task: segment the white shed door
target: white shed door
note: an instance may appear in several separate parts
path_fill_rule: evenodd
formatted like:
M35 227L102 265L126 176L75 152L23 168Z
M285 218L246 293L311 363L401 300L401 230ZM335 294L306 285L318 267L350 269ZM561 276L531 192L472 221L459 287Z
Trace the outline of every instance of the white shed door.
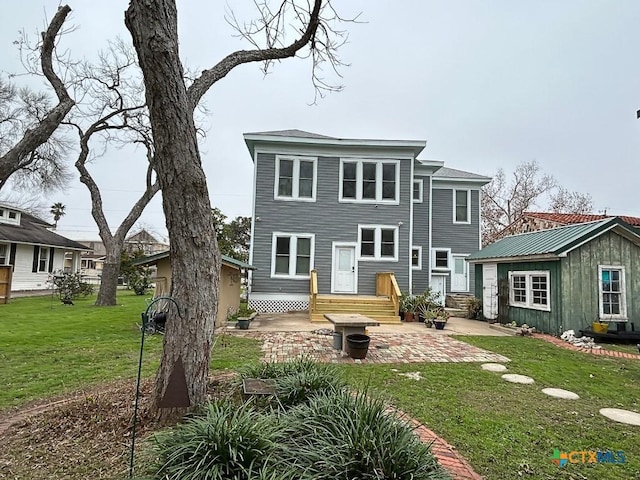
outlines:
M497 270L497 264L485 264L482 266L483 278L483 314L485 318L492 320L497 318L498 314L498 293Z

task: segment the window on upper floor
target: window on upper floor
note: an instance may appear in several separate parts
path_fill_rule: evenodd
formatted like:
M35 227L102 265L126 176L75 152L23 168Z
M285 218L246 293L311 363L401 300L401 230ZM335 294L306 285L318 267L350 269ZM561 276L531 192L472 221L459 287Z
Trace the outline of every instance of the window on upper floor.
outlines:
M549 271L513 271L509 273L510 296L509 294L509 305L516 307L549 311L550 307L549 299L550 295Z
M411 250L411 262L412 268L418 270L422 269L422 247L420 246L415 247L414 245Z
M18 211L12 210L5 208L0 208L0 223L12 224L19 225L20 221L20 214Z
M274 194L274 198L278 200L315 201L317 184L317 157L276 156L276 165Z
M8 264L9 258L9 246L6 244L0 244L0 265L4 265Z
M414 179L413 184L413 201L416 203L422 203L423 201L423 180L421 179Z
M398 261L398 226L363 225L359 225L358 230L359 256L359 260L386 261Z
M471 201L471 190L461 190L453 189L453 201L454 209L453 213L454 223L463 223L467 224L471 223L470 219L471 219L470 207Z
M272 266L271 277L282 277L308 279L314 262L314 234L309 234L274 233L272 243Z
M400 170L398 161L378 160L341 160L339 200L343 202L395 203L399 202L399 176Z
M600 265L598 268L599 278L599 312L601 320L608 320L612 319L623 320L627 320L626 301L626 293L625 270L623 266L604 266Z
M436 270L450 270L450 257L451 253L450 249L446 249L434 248L432 251L432 268Z

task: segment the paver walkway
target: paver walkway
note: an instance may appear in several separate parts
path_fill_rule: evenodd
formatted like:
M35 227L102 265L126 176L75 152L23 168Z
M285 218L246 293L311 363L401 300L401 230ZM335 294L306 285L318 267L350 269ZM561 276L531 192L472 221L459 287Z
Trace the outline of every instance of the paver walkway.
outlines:
M386 363L462 362L509 362L508 358L468 344L444 335L398 334L370 334L371 340L366 358L361 360L353 360L344 353L333 348L333 336L322 335L311 332L251 332L244 335L262 339L263 359L268 362L280 362L306 355L323 362L336 363L361 363L365 364Z
M575 346L557 337L547 334L533 333L534 338L542 339L559 347L571 350L585 352L595 355L612 357L630 359L636 359L640 360L640 354L636 354L604 349L605 348L594 349Z

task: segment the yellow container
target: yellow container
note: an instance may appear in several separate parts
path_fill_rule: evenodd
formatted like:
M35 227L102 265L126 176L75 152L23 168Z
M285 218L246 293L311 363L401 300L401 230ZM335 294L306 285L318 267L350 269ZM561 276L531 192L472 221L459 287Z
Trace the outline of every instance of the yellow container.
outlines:
M592 324L592 331L595 333L606 333L608 329L609 324L608 323L594 322Z

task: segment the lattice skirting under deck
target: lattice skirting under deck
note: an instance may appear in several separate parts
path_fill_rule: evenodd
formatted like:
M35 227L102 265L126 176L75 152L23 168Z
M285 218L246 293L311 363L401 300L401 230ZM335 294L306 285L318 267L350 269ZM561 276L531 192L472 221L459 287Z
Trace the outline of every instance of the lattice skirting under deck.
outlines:
M260 313L283 313L291 311L308 311L309 305L308 300L296 300L274 299L264 299L254 300L249 297L249 306Z

